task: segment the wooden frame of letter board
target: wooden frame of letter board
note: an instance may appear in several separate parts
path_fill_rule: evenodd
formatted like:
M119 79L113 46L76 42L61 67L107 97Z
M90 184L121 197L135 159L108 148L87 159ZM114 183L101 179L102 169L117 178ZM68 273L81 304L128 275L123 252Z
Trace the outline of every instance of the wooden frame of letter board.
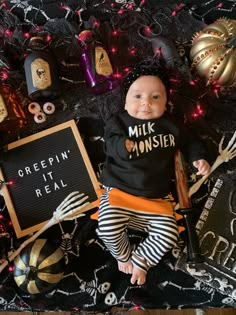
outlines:
M63 131L65 129L69 127L71 130L77 144L83 160L85 165L93 187L95 195L98 197L96 190L99 186L95 173L93 169L85 148L76 124L74 120L71 120L64 123L60 124L56 126L21 139L11 143L7 147L8 151L10 150L37 140L57 132ZM15 205L13 204L8 185L2 185L2 193L13 225L17 238L19 238L34 232L42 228L48 221L52 217L53 213L56 209L51 210L49 218L45 221L41 223L28 227L30 228L23 229L21 228L15 209ZM0 169L0 179L4 181L4 160ZM80 211L78 213L87 211L95 207L90 203ZM58 201L58 205L63 200ZM96 200L95 198L92 202Z

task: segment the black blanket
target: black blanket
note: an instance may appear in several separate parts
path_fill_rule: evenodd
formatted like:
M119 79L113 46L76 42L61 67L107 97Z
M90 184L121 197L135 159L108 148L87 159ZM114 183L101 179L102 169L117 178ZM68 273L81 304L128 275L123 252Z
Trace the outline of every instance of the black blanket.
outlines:
M223 134L229 140L236 128L235 89L211 91L206 88L204 80L199 80L192 84L188 84L193 79L190 69L189 51L193 34L223 15L231 19L235 18L235 7L231 1L221 1L223 8L219 5L220 1L183 1L181 5L176 1L130 1L72 1L38 1L34 0L22 1L8 1L1 3L0 29L2 36L1 48L10 65L9 82L19 94L22 104L27 116L27 125L21 129L1 136L2 147L13 140L24 137L73 118L79 120L78 127L95 171L98 175L104 158L102 135L105 122L113 114L121 109L122 99L120 85L112 91L95 97L87 89L84 83L78 60L80 49L76 35L85 28L90 28L99 23L96 32L110 52L115 72L124 75L124 69L133 65L145 56L153 56L152 42L154 37L157 47L161 46L159 33L169 40L163 48L170 47L164 53L170 66L173 87L172 112L186 123L201 137L208 149L210 163L217 157L218 144ZM65 252L66 263L63 278L54 288L43 294L31 295L21 290L14 282L11 262L0 275L0 311L66 311L77 312L81 310L91 312L109 311L114 306L120 306L123 310L134 309L153 309L227 307L236 307L235 300L175 267L180 248L174 250L164 257L160 264L148 272L147 281L144 286L130 285L130 276L118 271L117 264L96 235L96 221L89 218L93 210L85 216L71 222L64 222L49 229L39 237L50 239L57 249L60 245ZM48 117L45 123L36 124L27 109L29 101L27 93L23 68L23 57L26 50L28 33L48 33L52 38L50 46L56 57L59 66L62 96L53 101L56 106L56 112ZM193 197L192 201L196 208L196 221L213 186L219 176L225 174L235 181L235 161L230 161L222 166L212 174L200 193ZM25 238L17 239L11 227L7 227L11 233L11 239L1 240L1 252L18 248ZM3 198L1 198L0 215L8 221L8 214ZM134 243L139 242L143 236L130 231L130 237ZM143 36L144 27L151 27L153 38ZM119 48L117 55L110 50L113 46ZM116 29L120 36L113 36ZM201 101L201 110L196 105Z

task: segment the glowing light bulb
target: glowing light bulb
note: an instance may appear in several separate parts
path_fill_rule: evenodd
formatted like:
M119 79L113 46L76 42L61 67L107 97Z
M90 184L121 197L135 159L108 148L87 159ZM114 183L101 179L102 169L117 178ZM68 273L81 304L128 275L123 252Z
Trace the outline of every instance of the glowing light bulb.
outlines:
M94 27L99 27L100 25L101 24L97 21L94 21L93 24Z
M116 73L115 72L113 76L115 77L113 78L120 79L121 78L121 74L117 72Z
M8 269L9 273L10 272L14 271L14 266L9 266Z
M46 40L48 42L50 42L52 39L50 35L47 35Z
M7 79L9 76L7 72L2 72L2 77L3 79Z
M148 27L145 27L145 31L147 35L151 33L150 27L146 26Z
M200 115L201 113L202 115L203 111L200 105L198 103L197 108L197 110Z
M68 10L68 6L67 5L63 5L59 7L62 9Z
M9 35L10 37L12 33L11 32L8 28L6 31L5 29L5 35L9 37Z
M135 48L131 48L129 51L130 56L131 55L135 55L136 51L136 49Z

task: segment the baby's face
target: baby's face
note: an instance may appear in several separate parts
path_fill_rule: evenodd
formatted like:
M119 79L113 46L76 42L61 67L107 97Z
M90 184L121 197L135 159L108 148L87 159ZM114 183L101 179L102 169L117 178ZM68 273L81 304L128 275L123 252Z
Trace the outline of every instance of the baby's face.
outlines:
M167 96L165 86L159 78L155 76L149 76L143 75L145 76L141 76L131 84L127 93L126 97L126 101L125 108L130 116L140 119L153 119L158 118L162 116L166 109Z

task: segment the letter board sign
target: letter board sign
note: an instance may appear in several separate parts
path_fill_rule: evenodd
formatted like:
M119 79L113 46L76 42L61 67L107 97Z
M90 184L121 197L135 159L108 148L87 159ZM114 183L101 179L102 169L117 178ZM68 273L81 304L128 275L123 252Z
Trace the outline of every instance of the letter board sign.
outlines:
M53 213L62 201L72 192L78 191L90 197L86 200L92 202L97 199L96 189L98 188L98 183L80 135L74 120L69 121L14 142L10 143L2 161L0 175L1 179L7 182L13 181L11 185L3 185L2 191L17 237L21 237L38 230L52 217Z

